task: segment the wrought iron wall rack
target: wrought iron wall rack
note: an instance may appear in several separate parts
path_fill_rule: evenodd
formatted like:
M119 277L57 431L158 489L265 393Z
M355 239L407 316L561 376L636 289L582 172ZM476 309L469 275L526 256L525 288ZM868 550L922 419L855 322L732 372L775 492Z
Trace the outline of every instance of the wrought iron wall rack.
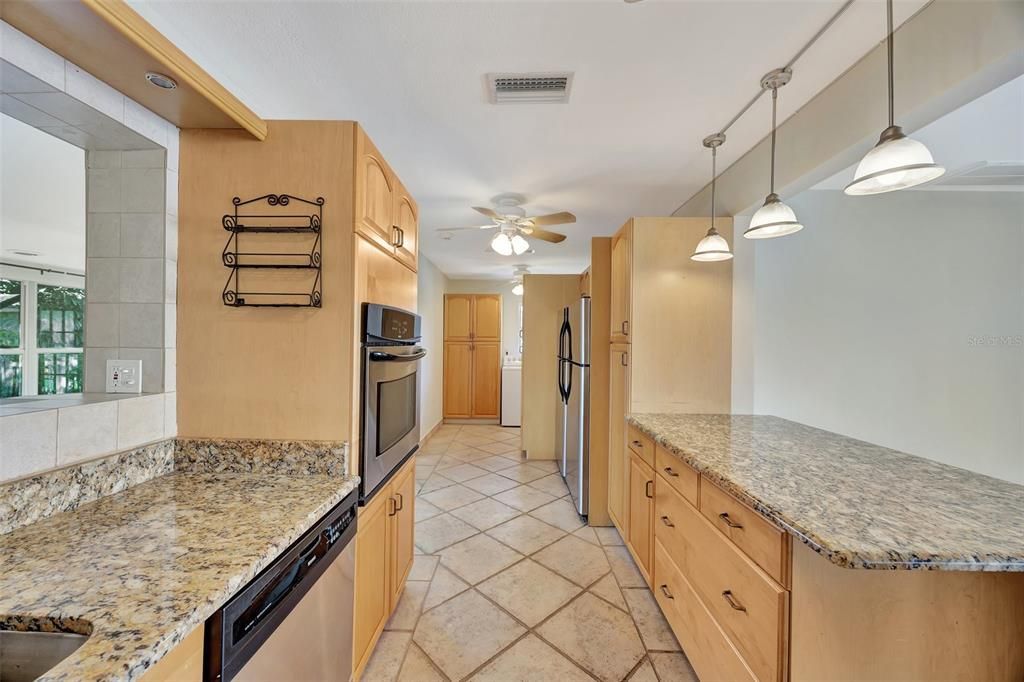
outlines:
M234 307L321 307L322 301L321 271L322 265L321 239L324 197L309 200L286 194L269 194L243 201L238 197L233 197L234 212L223 216L222 225L230 234L222 253L222 262L231 271L222 293L223 304ZM261 270L303 270L315 272L310 289L301 291L241 290L239 272L246 269ZM298 246L295 250L281 250L280 240L274 240L274 250L259 250L257 235L295 235ZM241 235L252 235L254 246L240 247ZM308 213L289 212L286 208L294 203L302 205L300 209L308 209Z

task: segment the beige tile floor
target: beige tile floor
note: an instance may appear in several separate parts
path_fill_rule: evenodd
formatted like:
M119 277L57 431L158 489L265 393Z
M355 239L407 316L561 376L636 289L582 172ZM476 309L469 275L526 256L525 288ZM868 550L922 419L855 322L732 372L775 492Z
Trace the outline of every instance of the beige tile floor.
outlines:
M494 682L631 681L689 682L698 680L614 528L588 528L576 514L555 463L521 460L519 428L444 425L422 447L417 462L416 539L417 554L402 600L386 627L362 678L368 682L392 681L421 682L473 680Z

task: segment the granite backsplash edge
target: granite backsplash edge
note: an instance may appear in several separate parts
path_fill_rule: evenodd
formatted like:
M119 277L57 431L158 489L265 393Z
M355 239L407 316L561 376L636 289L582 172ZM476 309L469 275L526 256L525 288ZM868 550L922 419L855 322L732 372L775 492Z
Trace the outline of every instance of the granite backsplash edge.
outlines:
M289 475L328 475L345 476L348 469L348 443L343 441L321 441L171 438L57 469L0 484L0 535L59 513L76 510L81 505L122 491L175 471L189 473L259 473Z

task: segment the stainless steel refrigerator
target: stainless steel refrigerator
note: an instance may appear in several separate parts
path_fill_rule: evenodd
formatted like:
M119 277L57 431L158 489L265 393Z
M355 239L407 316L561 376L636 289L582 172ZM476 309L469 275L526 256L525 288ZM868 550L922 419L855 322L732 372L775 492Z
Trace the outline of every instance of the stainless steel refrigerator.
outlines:
M564 309L559 332L558 361L558 400L556 451L560 472L566 483L577 512L585 517L588 513L589 493L590 345L591 302L589 297L583 297Z

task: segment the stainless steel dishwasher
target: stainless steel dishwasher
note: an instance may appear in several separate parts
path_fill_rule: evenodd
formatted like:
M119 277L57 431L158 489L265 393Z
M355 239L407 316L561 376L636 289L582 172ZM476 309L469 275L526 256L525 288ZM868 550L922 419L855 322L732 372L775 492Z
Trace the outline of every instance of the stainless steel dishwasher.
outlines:
M344 682L350 679L352 670L354 565L354 541L358 492L353 492L212 616L207 620L205 634L204 677L207 681L279 682L284 679L299 682Z

